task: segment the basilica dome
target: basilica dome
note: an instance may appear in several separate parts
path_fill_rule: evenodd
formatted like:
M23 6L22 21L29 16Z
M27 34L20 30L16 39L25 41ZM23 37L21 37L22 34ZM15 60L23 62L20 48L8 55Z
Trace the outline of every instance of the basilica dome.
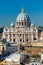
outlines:
M16 22L19 23L28 25L27 24L31 25L30 24L30 19L27 13L26 14L24 9L23 8L21 12L17 17Z
M21 23L22 19L25 23L25 21L29 21L30 19L27 13L26 14L24 9L23 8L21 12L17 17L17 18L18 23L20 21Z

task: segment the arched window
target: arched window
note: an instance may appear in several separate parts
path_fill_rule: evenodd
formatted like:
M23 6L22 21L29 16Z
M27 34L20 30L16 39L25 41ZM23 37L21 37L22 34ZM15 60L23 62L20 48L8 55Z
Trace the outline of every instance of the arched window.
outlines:
M13 39L13 42L15 42L15 39Z
M4 52L4 47L2 49Z
M20 39L20 42L22 42L22 39Z

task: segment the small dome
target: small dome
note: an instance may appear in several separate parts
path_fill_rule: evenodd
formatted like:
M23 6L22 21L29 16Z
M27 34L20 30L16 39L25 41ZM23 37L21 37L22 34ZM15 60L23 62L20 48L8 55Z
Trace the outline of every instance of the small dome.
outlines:
M21 22L24 21L22 22L29 21L30 20L29 16L26 14L24 9L22 9L21 13L18 15L16 20L18 21L16 22Z
M10 25L11 27L14 26L13 21Z
M32 22L31 24L31 27L35 26Z

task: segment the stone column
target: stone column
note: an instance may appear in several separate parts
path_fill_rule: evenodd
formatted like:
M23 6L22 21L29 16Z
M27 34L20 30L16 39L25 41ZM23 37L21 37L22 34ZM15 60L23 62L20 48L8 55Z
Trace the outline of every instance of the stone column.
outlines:
M4 31L2 36L4 37L2 38L6 38L5 35Z
M34 28L32 26L31 28L31 32L30 30L31 36L31 42L35 41L34 40L34 35L33 34L34 30L33 32Z
M33 42L34 41L33 32L31 32L31 42Z
M8 34L7 42L10 42L10 34Z
M13 44L13 33L11 36L12 41L11 41Z

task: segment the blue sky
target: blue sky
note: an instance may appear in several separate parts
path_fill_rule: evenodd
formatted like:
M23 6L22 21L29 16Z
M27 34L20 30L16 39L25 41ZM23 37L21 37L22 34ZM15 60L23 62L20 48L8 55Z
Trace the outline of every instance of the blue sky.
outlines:
M19 13L20 13L22 8L24 8L26 12L29 16L30 17L30 21L36 25L37 26L43 26L43 0L0 0L0 26L3 26L10 25L11 22L15 22L14 23L16 22L16 18Z

